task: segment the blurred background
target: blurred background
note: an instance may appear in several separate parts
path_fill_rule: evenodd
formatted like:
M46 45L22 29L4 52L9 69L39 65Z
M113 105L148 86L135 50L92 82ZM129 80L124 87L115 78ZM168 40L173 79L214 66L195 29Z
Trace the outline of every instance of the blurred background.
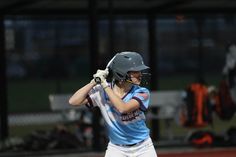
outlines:
M88 1L82 0L76 1L50 1L46 0L40 1L16 1L9 2L0 2L1 10L1 61L1 103L1 122L2 140L10 138L23 138L36 130L52 130L60 124L56 119L50 106L49 94L71 94L88 82L92 79L92 75L98 68L103 69L115 53L123 51L135 51L141 53L144 58L145 63L151 67L152 78L149 87L150 91L175 90L184 90L190 83L203 79L208 85L219 86L220 81L223 77L222 72L229 46L236 43L236 18L235 13L236 3L230 0L226 1L196 0L181 1L177 0L160 0L156 1L148 0L130 0L126 1L106 0L100 1L92 0ZM217 132L222 132L235 123L235 118L227 122L222 122L215 117L217 125L207 128ZM172 121L175 136L184 136L189 131ZM159 129L161 138L165 138L165 130L162 130L164 124L160 120ZM72 132L76 131L76 126L68 127ZM18 117L28 115L28 117L22 120ZM7 117L7 129L5 124L6 120L5 113Z
M9 112L16 113L29 111L38 112L44 112L49 111L48 96L51 93L71 93L89 81L92 77L90 70L91 67L89 49L89 44L88 21L84 20L35 20L19 17L16 19L9 19L5 20L7 49L6 53L7 65L8 94ZM154 60L158 70L150 73L158 73L158 86L157 90L170 89L183 89L187 84L196 80L199 65L198 52L198 44L196 24L193 19L186 17L180 21L174 16L170 16L155 21L158 29L156 48L158 52L152 52L157 54ZM206 22L203 26L204 31L202 62L202 66L204 69L202 76L210 84L217 85L222 76L222 70L225 63L226 48L231 37L233 43L235 37L234 33L235 29L234 18L231 24L226 22L224 18L219 16L218 18L207 18ZM149 65L147 21L144 19L117 19L114 23L115 27L114 38L114 52L131 51L139 52L144 56L145 62ZM99 41L98 50L97 67L101 69L105 68L106 63L110 60L108 29L108 21L102 19L99 23Z

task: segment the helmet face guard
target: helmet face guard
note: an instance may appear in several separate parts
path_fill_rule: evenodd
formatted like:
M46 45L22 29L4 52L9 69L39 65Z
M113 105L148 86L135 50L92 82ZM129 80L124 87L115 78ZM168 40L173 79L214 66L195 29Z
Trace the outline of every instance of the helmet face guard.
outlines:
M123 52L116 54L116 56L108 67L112 76L109 76L114 80L120 81L124 81L129 80L130 83L130 77L128 73L128 72L133 71L139 71L144 72L142 71L146 70L150 68L144 64L143 59L141 55L135 52ZM146 75L145 73L142 73L142 77ZM143 78L142 79L143 81Z
M140 86L148 86L150 82L151 76L152 75L148 72L142 72L142 76Z
M142 86L146 86L147 87L148 86L150 81L151 75L147 70L145 70L141 71L141 73L140 84L133 83L131 78L129 75L126 80L127 81L133 84Z

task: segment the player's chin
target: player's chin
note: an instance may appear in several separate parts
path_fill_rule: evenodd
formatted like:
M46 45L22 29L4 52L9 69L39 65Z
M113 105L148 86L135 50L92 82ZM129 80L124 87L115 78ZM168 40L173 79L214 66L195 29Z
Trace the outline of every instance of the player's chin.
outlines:
M136 80L138 81L133 82L133 84L140 85L141 84L141 80Z

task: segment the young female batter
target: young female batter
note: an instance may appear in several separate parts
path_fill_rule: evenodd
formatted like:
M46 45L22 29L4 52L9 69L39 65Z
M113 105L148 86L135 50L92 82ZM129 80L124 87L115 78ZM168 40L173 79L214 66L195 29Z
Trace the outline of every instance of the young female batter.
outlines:
M144 63L141 55L135 52L122 52L115 55L115 56L108 66L109 71L107 70L98 70L96 74L93 75L94 79L89 83L80 89L70 98L69 103L72 105L80 105L85 104L91 108L96 106L100 108L102 115L105 120L106 127L108 131L109 142L106 150L105 157L158 157L149 134L150 132L145 123L145 115L144 113L148 108L150 97L150 93L148 89L140 86L144 74L141 72L149 68ZM112 77L112 81L109 84L106 80L109 72ZM96 84L97 79L99 80Z

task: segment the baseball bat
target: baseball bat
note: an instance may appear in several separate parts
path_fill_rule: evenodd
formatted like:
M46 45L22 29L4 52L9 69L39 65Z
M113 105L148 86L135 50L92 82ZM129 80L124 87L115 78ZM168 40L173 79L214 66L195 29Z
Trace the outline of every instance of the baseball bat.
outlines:
M104 70L108 70L108 68L114 59L117 55L118 53L108 62L107 66L106 64L106 69ZM94 79L97 84L100 84L101 83L101 79L99 77L95 77Z

